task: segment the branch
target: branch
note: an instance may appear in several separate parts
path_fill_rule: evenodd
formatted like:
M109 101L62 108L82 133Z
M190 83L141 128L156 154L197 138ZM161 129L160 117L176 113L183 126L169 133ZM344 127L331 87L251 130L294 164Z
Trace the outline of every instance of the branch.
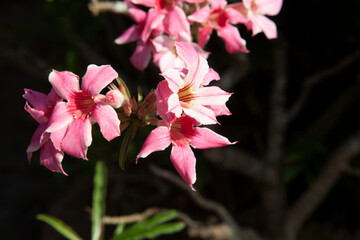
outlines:
M150 208L141 213L137 213L128 215L120 216L104 216L102 219L103 223L106 224L113 225L117 225L121 223L129 223L138 222L144 220L149 217L155 214L162 212L166 211L165 210L157 208Z
M121 14L128 14L128 6L125 2L121 1L104 1L92 0L88 5L89 10L96 16L97 15L102 12L111 12Z
M360 132L358 132L356 136L348 140L336 149L330 158L327 164L323 170L312 185L293 206L289 211L287 215L284 227L284 239L291 240L295 240L298 232L302 227L305 222L326 196L338 179L344 168L354 156L360 153Z
M274 177L274 173L270 170L261 162L254 156L248 153L243 152L237 150L233 148L227 148L223 149L217 148L213 148L215 149L210 149L202 151L203 155L211 162L225 169L243 174L258 182L272 182Z
M344 170L343 168L344 173L354 177L358 177L359 179L360 175L360 169L353 169L349 167L351 166L344 166Z
M204 209L217 213L223 221L227 222L230 226L232 230L232 239L243 239L243 235L238 225L235 220L223 205L214 201L207 199L202 196L197 192L190 189L188 185L181 179L170 172L166 170L160 168L152 164L150 166L150 171L154 174L171 182L186 192L198 206Z
M313 87L321 81L328 78L335 76L348 67L360 58L360 49L355 51L351 54L347 56L334 65L328 68L321 70L313 75L308 77L303 80L303 85L299 95L290 109L288 115L288 119L291 120L299 114L305 103Z

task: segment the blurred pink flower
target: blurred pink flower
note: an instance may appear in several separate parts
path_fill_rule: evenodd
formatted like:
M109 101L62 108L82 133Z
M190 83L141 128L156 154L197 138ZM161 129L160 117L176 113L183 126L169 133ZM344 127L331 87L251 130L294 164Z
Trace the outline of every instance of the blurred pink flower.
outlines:
M196 163L196 159L193 152L190 147L191 146L198 149L205 149L225 146L237 143L235 142L231 143L228 139L218 134L207 128L193 127L200 124L197 121L190 117L184 115L175 120L172 124L167 124L166 122L162 121L160 125L151 132L145 141L142 148L137 156L137 159L146 157L153 152L163 150L172 144L172 148L170 158L175 168L187 184L194 190L193 185L196 180L196 172L195 167Z
M166 79L159 83L156 92L158 104L157 106L159 115L170 124L175 118L179 118L183 112L196 120L202 124L213 124L217 123L216 114L209 106L215 105L222 110L217 110L217 112L224 112L228 111L225 105L231 94L226 92L215 86L203 87L209 84L213 80L218 80L219 76L214 70L210 69L207 62L189 43L181 42L177 42L175 45L178 56L182 58L185 63L185 68L183 69L170 68L161 74Z
M48 126L45 131L54 135L52 140L56 148L60 148L69 154L75 157L86 159L87 148L91 145L92 139L91 133L92 123L97 122L104 137L109 141L121 134L119 128L120 122L114 109L106 103L106 97L99 92L115 79L118 75L116 71L109 65L98 66L94 65L89 65L85 74L82 79L82 90L79 89L79 77L71 72L65 71L60 72L53 70L49 76L49 80L58 95L68 102L58 102L55 106L51 115ZM65 131L58 132L61 129L65 129Z
M235 9L241 13L249 19L249 21L246 25L249 30L251 29L253 36L261 32L265 32L264 33L268 39L272 39L277 38L277 28L274 22L268 18L263 15L273 16L278 14L283 4L283 0L243 0L243 2L229 5L229 7Z
M51 134L46 134L43 136L44 132L48 126L50 116L51 116L54 107L57 103L61 101L60 97L56 93L54 89L52 89L48 96L42 93L28 89L25 89L25 93L23 96L27 101L25 105L25 109L39 124L33 135L29 145L26 151L30 162L32 153L40 149L40 163L52 171L58 172L62 173L66 175L62 167L61 163L64 156L64 152L60 149L56 149L51 139Z
M244 52L248 52L246 46L246 42L240 35L238 29L231 24L246 23L249 21L241 13L233 9L228 7L226 0L210 0L211 8L207 5L198 10L188 17L189 20L195 22L200 23L201 25L198 30L198 42L201 47L204 47L208 41L214 28L217 32L218 36L224 40L226 49L229 53Z

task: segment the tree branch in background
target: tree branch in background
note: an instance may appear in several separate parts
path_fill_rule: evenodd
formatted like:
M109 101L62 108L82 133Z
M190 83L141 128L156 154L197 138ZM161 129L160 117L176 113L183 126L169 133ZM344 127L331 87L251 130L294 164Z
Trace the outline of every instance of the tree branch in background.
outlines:
M356 50L351 54L347 56L334 65L328 68L321 70L313 75L308 77L304 79L302 88L297 98L292 106L289 111L288 115L288 119L291 120L299 114L305 103L310 93L312 88L321 81L328 78L335 76L355 62L356 60L360 59L360 50Z
M356 136L348 140L336 149L330 158L323 170L312 185L289 210L284 225L283 239L290 240L295 240L298 232L302 227L306 221L318 206L322 202L338 179L344 168L354 156L360 153L360 132L358 132Z
M245 239L239 226L235 220L232 216L223 205L214 201L207 199L202 196L197 192L192 190L184 181L170 172L166 170L160 168L152 164L150 166L150 171L154 174L171 182L186 192L198 206L204 209L214 212L224 221L229 224L232 230L231 239L241 240Z
M121 14L128 14L128 7L126 3L122 1L105 1L91 0L91 1L88 5L89 10L96 16L97 15L102 12L109 12Z

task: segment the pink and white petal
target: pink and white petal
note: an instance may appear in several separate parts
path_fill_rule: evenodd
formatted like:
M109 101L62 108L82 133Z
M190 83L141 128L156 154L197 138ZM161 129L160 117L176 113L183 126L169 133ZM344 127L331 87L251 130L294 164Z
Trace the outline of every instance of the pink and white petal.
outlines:
M92 127L89 118L81 119L83 118L78 118L73 121L68 127L65 135L61 143L61 149L70 155L78 158L82 158L88 160L86 156L88 147L90 146L92 141L91 130Z
M58 151L62 151L61 146L61 142L63 139L67 130L67 127L65 127L61 129L51 133L50 136L50 138L54 146Z
M59 72L55 70L53 70L49 75L49 81L57 93L61 98L67 99L71 98L71 96L74 92L78 92L80 91L79 86L79 77L71 72L67 71L63 71Z
M130 58L130 61L135 68L142 71L146 68L149 63L151 56L151 49L148 45L143 43L142 41L138 41L137 44L136 48L134 52Z
M212 110L206 107L202 106L192 106L190 107L183 107L183 109L184 113L193 118L197 121L202 124L218 124L218 122L214 113Z
M116 137L120 136L120 120L119 120L116 112L111 106L106 104L106 103L101 102L97 102L95 107L91 115L94 121L98 123L100 127L100 130L105 139L109 141Z
M227 1L225 0L210 0L211 8L214 10L220 10L224 8L225 8L226 4L227 6Z
M151 38L151 42L154 48L154 51L157 52L167 52L174 47L174 42L169 36L165 35L160 35L156 37L152 39Z
M40 92L35 91L30 89L24 89L25 93L23 96L33 107L34 108L38 111L46 112L49 111L49 107L51 106L51 103L49 99L49 96Z
M163 126L159 126L150 132L150 133L146 139L138 155L137 154L137 158L136 162L139 158L144 158L146 157L153 152L157 151L161 151L165 149L169 146L171 142L170 137L170 132L168 128L168 127Z
M229 24L224 25L226 26L220 28L217 32L218 36L224 40L226 50L230 53L244 52L247 53L249 52L246 47L246 41L242 38L241 37L239 32L237 28L236 27Z
M191 43L185 42L175 42L174 44L176 48L176 52L179 57L182 58L187 65L187 66L191 66L193 63L198 61L199 53L192 45Z
M195 127L193 131L192 136L190 136L190 145L198 149L204 149L220 147L229 145L237 143L235 142L231 142L226 138L225 137L218 134L207 128L205 128Z
M136 23L140 25L145 22L146 17L147 13L144 11L138 8L131 4L130 3L128 10L129 13Z
M155 92L157 99L157 109L158 113L162 119L169 123L170 123L176 119L175 114L171 112L169 112L169 107L168 103L169 97L174 94L173 93L170 88L169 89L168 83L165 79L159 83L157 88Z
M211 11L210 7L207 5L196 11L188 17L189 20L193 22L203 23L207 23L209 20L209 18Z
M99 94L103 88L104 88L109 84L116 78L118 77L118 73L109 65L105 65L99 66L92 64L87 67L87 70L85 74L82 79L82 88L83 92L87 93L93 96L95 96Z
M179 59L181 58L176 57L173 52L169 51L162 54L157 63L158 67L160 68L160 72L164 72L168 69L172 67L184 67L184 63L182 65L178 63L184 62L183 61ZM153 57L155 63L155 54L153 54Z
M28 153L28 157L30 162L31 154L29 156L29 152L30 153L37 151L48 139L49 137L47 134L46 136L42 138L42 136L47 126L46 124L40 124L36 129L31 139L30 143L27 148L26 152Z
M242 2L245 8L249 9L250 11L252 3L254 0L243 0Z
M169 96L168 101L168 112L174 113L176 117L180 117L183 111L180 103L179 98L177 94L173 94Z
M190 25L183 10L176 6L169 11L168 12L166 16L167 24L167 32L170 36L174 36L180 38L181 38L185 41L186 41L190 42L191 40Z
M157 10L155 9L150 9L148 12L147 16L142 33L140 35L142 41L145 42L148 40L151 34L152 30L156 28L161 24L165 17L165 15Z
M232 114L231 113L227 107L226 105L212 105L208 106L205 106L209 108L214 112L215 116L220 116L224 115L228 116Z
M181 0L188 3L196 4L194 3L201 3L205 1L206 0Z
M134 4L141 5L148 7L155 7L156 1L157 0L132 0L130 1Z
M225 12L229 23L236 24L240 23L243 24L247 24L249 20L241 13L233 8L229 7L231 8L226 8Z
M63 175L67 175L63 169L61 164L64 156L64 152L60 151L57 150L53 145L51 141L47 141L43 146L41 149L40 156L40 164L43 165L53 172L59 172L65 174Z
M56 104L54 108L51 116L49 120L48 127L45 132L49 132L49 133L57 131L65 127L70 124L73 120L73 116L67 109L67 103L63 102L60 102Z
M257 10L258 13L260 14L272 16L276 15L280 12L283 2L283 0L256 0Z
M139 38L138 30L138 26L136 25L134 25L129 28L122 34L117 38L116 38L114 42L117 44L124 44L135 41L136 40Z
M198 56L198 60L192 64L193 65L189 67L189 71L187 75L185 76L184 80L185 84L191 86L192 90L194 91L200 87L203 83L205 75L209 72L209 68L207 60L199 55Z
M220 79L220 78L219 74L213 69L211 67L208 72L205 76L203 82L202 86L203 85L204 86L208 85L211 81L216 80L216 81Z
M169 68L160 75L163 76L168 83L170 88L172 92L176 93L178 92L180 88L184 83L183 79L181 78L178 70L173 68Z
M277 38L277 29L276 25L273 21L266 17L262 15L258 15L257 18L258 21L257 22L264 33L268 39L273 39Z
M50 117L46 115L44 111L38 110L34 108L30 107L30 106L27 101L24 108L38 123L43 123L48 121L48 117Z
M228 100L232 94L224 91L218 87L216 86L208 86L210 87L206 87L200 88L193 92L193 94L197 96L196 97L193 101L194 104L199 105L224 105Z
M210 37L211 34L213 29L209 26L203 28L201 27L199 27L198 32L198 43L200 47L204 47L207 43L209 41Z
M195 167L196 163L196 159L189 145L183 146L178 146L173 144L170 158L175 168L180 175L184 180L191 188L191 189L195 191L195 190L192 185L193 184L195 183L196 179L196 171Z

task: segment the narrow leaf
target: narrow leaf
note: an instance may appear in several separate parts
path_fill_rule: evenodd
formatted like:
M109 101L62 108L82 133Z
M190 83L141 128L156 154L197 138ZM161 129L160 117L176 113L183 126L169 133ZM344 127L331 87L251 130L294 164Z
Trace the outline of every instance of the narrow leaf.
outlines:
M119 223L114 231L113 235L113 239L114 238L122 234L124 230L125 226L125 223L120 223L120 225Z
M125 168L125 163L128 150L129 147L131 142L135 136L137 132L139 124L139 121L135 120L134 122L133 120L127 128L122 141L120 149L119 158L119 165L122 170L126 169Z
M92 212L92 240L99 240L103 238L103 227L102 218L105 214L105 201L106 197L107 175L107 170L105 165L102 161L98 161L95 166L94 185L93 195Z
M37 219L42 221L46 223L52 227L63 236L68 239L71 240L82 240L82 238L69 226L61 220L57 218L44 214L38 214L36 217Z

